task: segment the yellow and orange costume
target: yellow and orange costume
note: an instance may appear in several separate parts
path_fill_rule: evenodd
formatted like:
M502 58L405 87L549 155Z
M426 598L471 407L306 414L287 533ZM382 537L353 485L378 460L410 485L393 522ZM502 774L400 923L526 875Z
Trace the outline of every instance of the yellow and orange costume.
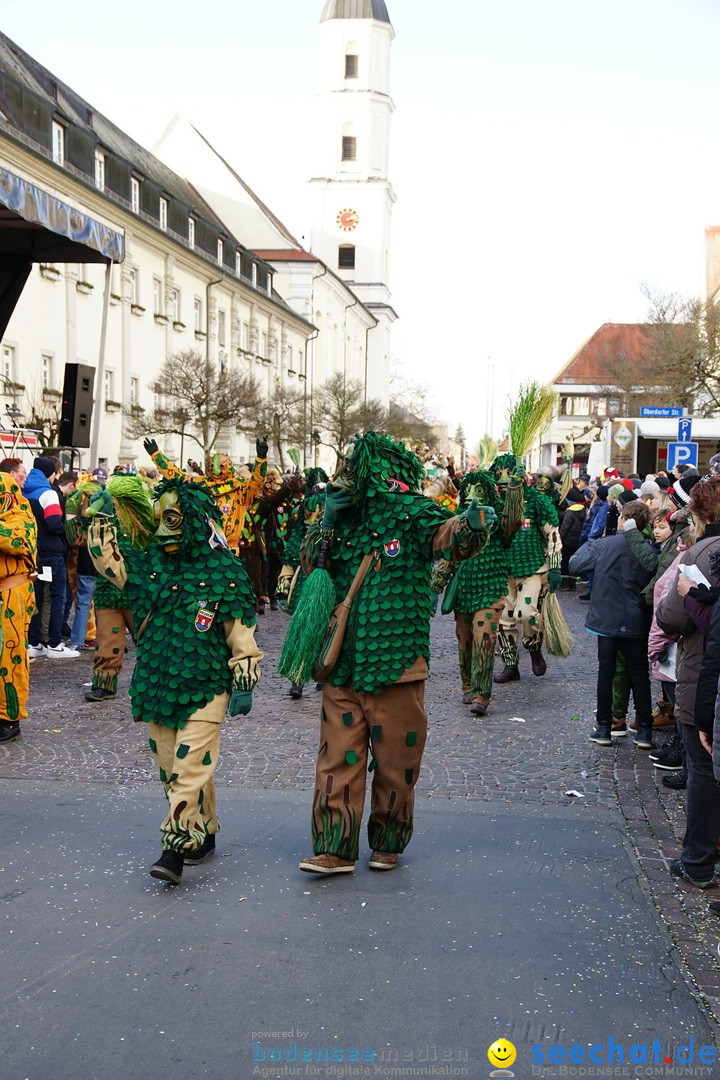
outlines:
M2 641L0 652L0 738L5 741L19 734L19 721L27 717L26 706L29 684L28 630L31 616L35 610L33 578L36 572L37 529L35 519L29 503L23 496L19 486L8 473L0 472L0 623Z

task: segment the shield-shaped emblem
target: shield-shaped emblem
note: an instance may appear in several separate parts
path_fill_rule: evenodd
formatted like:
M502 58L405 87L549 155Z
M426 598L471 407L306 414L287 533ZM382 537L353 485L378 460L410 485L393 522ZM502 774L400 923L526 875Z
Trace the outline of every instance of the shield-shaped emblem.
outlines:
M398 539L393 539L384 545L385 554L390 558L394 558L398 556L400 552L400 543Z
M232 509L232 503L223 503L220 508L222 513L226 515L230 513Z
M212 625L215 615L214 611L206 608L200 607L197 612L195 623L195 627L198 631L203 633L208 631Z

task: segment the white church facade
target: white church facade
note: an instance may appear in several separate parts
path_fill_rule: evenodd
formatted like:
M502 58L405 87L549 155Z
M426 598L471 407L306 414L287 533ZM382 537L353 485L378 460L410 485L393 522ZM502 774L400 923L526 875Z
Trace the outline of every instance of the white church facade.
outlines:
M321 81L317 130L322 132L318 176L311 180L317 218L307 252L190 124L176 116L150 154L1 34L0 69L15 98L30 106L13 112L13 101L0 101L0 171L114 229L124 240L124 257L109 269L81 262L35 263L1 341L0 411L22 418L57 404L66 362L81 362L103 371L94 388L95 452L99 463L144 461L142 446L127 435L126 414L155 405L149 387L164 361L174 353L191 347L212 364L238 365L261 379L269 398L286 382L304 386L307 395L337 370L364 384L366 397L389 401L390 327L394 318L388 286L390 216L394 197L386 174L391 106L388 90L389 49L393 33L383 0L328 0L320 23ZM251 436L232 432L225 448L238 461L251 456ZM355 143L351 169L344 161L351 129ZM163 449L179 457L177 438L165 437ZM338 70L353 87L347 96L339 91ZM81 463L96 464L83 449ZM186 439L185 454L194 452Z

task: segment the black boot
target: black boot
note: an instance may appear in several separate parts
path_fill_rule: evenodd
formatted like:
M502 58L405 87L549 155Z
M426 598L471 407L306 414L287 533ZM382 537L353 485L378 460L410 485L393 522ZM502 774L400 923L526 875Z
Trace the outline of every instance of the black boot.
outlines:
M652 722L650 723L638 723L638 726L634 741L635 746L639 748L648 750L652 749Z
M0 720L0 742L10 741L16 738L21 734L19 721L12 721Z
M208 834L200 848L184 854L184 863L188 865L196 865L204 861L214 853L216 843L215 838L215 834Z
M536 676L543 676L547 670L547 665L542 653L541 645L538 646L529 650L533 674Z
M173 851L163 851L162 855L153 866L149 870L150 875L171 884L179 884L182 875L183 867L183 856Z
M612 746L611 727L611 721L602 723L598 723L598 725L591 733L590 740L601 746Z
M507 664L499 675L494 676L493 682L499 684L505 683L513 681L518 681L520 677L519 669L517 664L508 666Z
M289 693L292 698L296 700L301 698L303 694L303 686L300 684L292 683Z

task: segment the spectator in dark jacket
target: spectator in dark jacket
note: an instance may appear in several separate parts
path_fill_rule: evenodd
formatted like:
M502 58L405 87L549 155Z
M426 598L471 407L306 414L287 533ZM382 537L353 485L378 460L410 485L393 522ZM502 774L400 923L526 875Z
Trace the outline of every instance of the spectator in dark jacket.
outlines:
M641 602L641 593L651 576L635 558L622 531L625 519L632 518L640 530L647 526L650 515L649 507L636 498L623 506L620 516L618 534L589 542L582 547L570 561L570 573L594 572L594 583L585 625L598 639L597 724L590 736L591 740L602 746L611 746L612 702L612 688L618 651L621 647L627 661L638 725L634 744L642 749L650 749L652 745L652 707L647 655L649 624L648 614Z
M686 797L686 826L681 857L670 862L670 871L676 876L682 877L701 888L713 887L718 884L714 868L717 846L720 835L720 788L715 781L711 758L701 740L695 720L696 695L705 651L705 636L696 619L689 614L686 593L693 582L682 583L682 593L678 579L656 609L656 620L661 629L678 640L676 672L677 677L675 715L681 724L688 770ZM682 565L696 568L712 586L718 583L713 568L720 553L720 475L696 484L692 490L690 505L696 525L697 540L685 555Z
M52 458L40 456L36 459L23 488L23 494L29 502L37 523L38 537L37 562L40 574L35 583L37 608L30 623L28 636L30 657L46 657L52 659L64 659L77 658L77 652L66 647L62 641L62 627L65 604L67 547L62 509L59 497L51 483L56 473L56 466ZM50 617L47 646L41 642L41 611L43 603L48 601L49 593Z
M580 542L580 537L586 516L586 511L584 499L580 490L573 488L568 494L564 503L565 510L561 517L560 534L562 545L561 570L563 581L559 588L573 590L575 587L575 578L570 574L568 564L570 558L578 549Z

